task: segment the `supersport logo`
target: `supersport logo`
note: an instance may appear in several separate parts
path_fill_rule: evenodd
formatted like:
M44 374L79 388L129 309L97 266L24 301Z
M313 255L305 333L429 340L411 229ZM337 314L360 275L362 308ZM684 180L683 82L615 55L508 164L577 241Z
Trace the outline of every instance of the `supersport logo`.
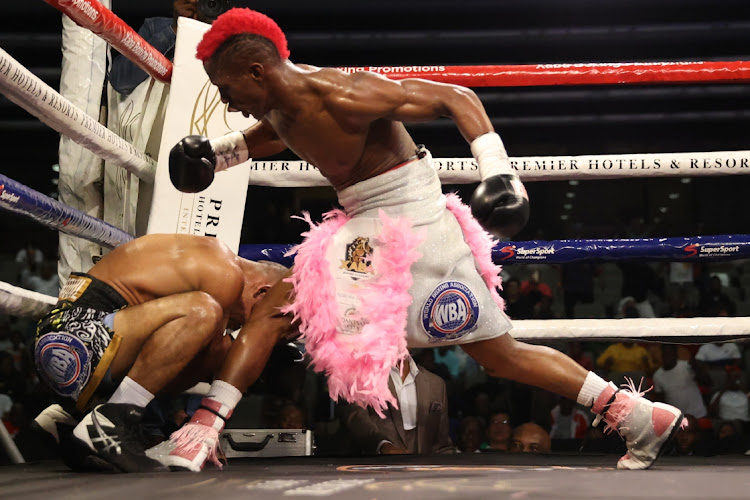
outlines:
M683 250L687 253L681 257L684 259L687 258L700 257L698 258L706 257L710 258L725 257L738 254L742 252L741 244L726 244L716 243L700 245L700 244L695 243L686 246Z
M516 255L516 246L514 245L509 245L504 247L499 251L504 254L506 254L501 258L498 260L503 261L513 257Z
M693 244L687 245L683 250L687 253L681 257L683 258L689 258L697 256L699 249L700 244Z

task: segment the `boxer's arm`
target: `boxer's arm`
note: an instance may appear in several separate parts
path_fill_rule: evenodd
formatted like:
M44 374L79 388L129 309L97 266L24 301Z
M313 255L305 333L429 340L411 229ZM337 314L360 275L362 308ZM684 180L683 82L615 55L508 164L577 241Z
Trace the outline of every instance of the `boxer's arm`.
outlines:
M273 127L267 119L263 118L248 128L243 132L248 149L250 158L262 158L275 155L282 152L288 148L285 143L281 140Z
M480 100L472 90L465 87L419 79L390 80L374 73L360 72L348 76L350 82L335 94L335 105L352 120L360 122L362 126L368 126L374 120L383 118L396 121L411 122L426 122L442 117L451 118L465 139L469 142L486 133L494 131L490 120Z

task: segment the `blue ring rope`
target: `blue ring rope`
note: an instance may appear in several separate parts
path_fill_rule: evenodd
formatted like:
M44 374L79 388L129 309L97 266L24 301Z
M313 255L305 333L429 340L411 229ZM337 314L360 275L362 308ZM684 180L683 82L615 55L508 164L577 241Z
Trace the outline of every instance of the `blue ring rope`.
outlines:
M535 263L561 264L582 261L622 261L631 260L689 262L731 260L750 258L750 235L726 235L662 238L624 239L583 239L548 241L500 242L493 249L493 260L499 264ZM294 258L283 256L294 246L275 244L240 244L239 255L250 260L271 260L291 267Z
M74 236L77 236L110 249L133 239L134 237L118 228L33 190L20 183L0 174L0 207L25 215L46 226Z

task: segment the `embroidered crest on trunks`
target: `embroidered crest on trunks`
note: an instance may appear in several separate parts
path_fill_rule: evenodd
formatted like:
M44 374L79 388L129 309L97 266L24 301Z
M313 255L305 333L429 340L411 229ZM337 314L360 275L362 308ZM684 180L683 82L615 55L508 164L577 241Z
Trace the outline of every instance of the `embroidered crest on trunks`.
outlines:
M370 237L357 236L351 243L346 245L346 252L345 259L341 260L341 264L340 269L344 269L358 273L363 273L373 274L371 266L373 249L370 243Z
M79 299L86 290L92 281L91 278L81 276L71 275L59 295L59 299L57 300L74 302Z
M439 284L426 300L422 309L421 316L422 325L425 331L434 342L458 339L476 329L476 324L479 313L479 306L476 297L466 285L457 281L448 281Z
M76 398L87 383L91 374L90 354L84 343L77 337L63 333L50 333L41 337L37 343L35 351L35 356L42 375L54 391L61 395Z
M35 351L36 365L54 391L61 395L76 399L87 383L92 371L96 366L110 343L112 333L104 324L102 319L110 313L89 308L73 307L67 301L63 307L51 311L47 317L40 320ZM77 378L68 379L69 375Z

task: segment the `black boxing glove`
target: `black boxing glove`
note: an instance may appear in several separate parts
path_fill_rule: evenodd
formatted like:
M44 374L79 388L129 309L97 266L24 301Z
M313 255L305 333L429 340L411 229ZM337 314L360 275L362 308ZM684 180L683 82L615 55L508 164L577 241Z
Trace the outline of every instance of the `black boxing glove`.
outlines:
M169 168L170 178L175 188L186 193L196 193L204 190L212 183L215 173L244 162L250 158L243 132L232 132L223 136L210 140L203 136L193 135L185 137L171 149L169 159Z
M526 224L529 217L529 201L525 188L519 178L512 169L503 144L498 134L494 133L487 133L475 139L471 144L472 153L478 164L481 182L471 197L470 204L472 213L485 230L497 237L513 238Z

